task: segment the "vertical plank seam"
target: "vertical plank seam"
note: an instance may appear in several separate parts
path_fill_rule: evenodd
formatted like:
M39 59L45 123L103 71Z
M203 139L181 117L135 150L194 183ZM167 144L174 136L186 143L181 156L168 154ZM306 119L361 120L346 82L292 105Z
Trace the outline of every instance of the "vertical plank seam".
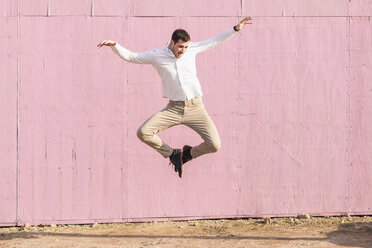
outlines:
M125 94L126 102L126 122L127 120L126 127L126 137L125 148L125 152L126 158L128 158L128 146L129 134L128 123L129 110L128 106L129 102L129 85L128 87L129 81L129 66L125 66L126 74L126 90ZM124 194L123 194L125 198L124 200L125 204L125 211L123 214L122 218L128 218L129 212L128 192L129 168L128 164L128 160L127 160L126 167L123 171L124 187ZM126 25L125 34L125 35L128 34L128 26L130 25ZM133 19L127 16L126 16L125 20L128 24L128 19ZM133 12L134 10L134 4L133 6Z
M92 0L91 5L91 17L95 16L94 15L95 6L94 5L94 0Z
M241 0L240 5L240 15L243 15L243 1L245 0Z
M237 116L236 114L237 122L237 130L236 137L239 137L240 127L240 117L239 110L241 101L240 96L241 96L240 91L240 35L238 35L238 39L237 58L237 64L238 62L237 68L237 72L238 76L237 81L237 105L238 109L236 110ZM241 196L241 192L240 188L241 188L239 177L238 175L240 175L239 171L240 167L240 147L239 142L236 142L237 148L236 160L236 164L237 170L235 178L235 183L238 190L237 194L239 200L236 206L235 205L236 210L235 212L238 216L240 212ZM243 0L241 0L240 9L241 7L240 15L242 15L243 5ZM238 16L238 20L239 22L239 18Z
M19 29L20 11L19 7L20 3L20 0L17 0L17 25L16 56L17 71L16 80L16 92L17 90L16 101L16 206L16 210L15 208L16 213L16 217L15 221L17 226L19 223Z
M347 172L348 177L347 184L348 182L347 189L347 203L346 207L348 212L351 212L350 203L350 196L351 178L350 174L351 168L351 158L352 154L351 153L352 150L351 145L352 147L351 138L351 93L352 95L351 88L351 36L352 38L351 31L351 14L349 11L348 22L349 43L348 45L349 49L348 54L348 77L346 91L348 92L347 101L347 118L348 123L347 128L347 143L346 143L348 151L347 152L347 166L348 174ZM350 6L350 1L349 3L349 8Z
M47 11L46 16L49 17L50 15L50 3L48 0L47 5Z

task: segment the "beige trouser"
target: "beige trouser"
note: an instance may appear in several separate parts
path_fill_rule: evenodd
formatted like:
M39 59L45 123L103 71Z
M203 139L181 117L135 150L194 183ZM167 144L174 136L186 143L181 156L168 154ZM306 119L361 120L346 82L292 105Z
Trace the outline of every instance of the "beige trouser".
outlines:
M169 101L169 104L162 110L151 117L138 129L137 134L140 140L152 147L166 158L172 154L173 149L161 140L157 133L161 131L176 125L183 124L191 128L199 134L204 141L197 146L194 146L191 150L191 155L193 159L205 154L215 152L220 149L221 143L219 135L215 125L206 111L201 97L197 97L187 101Z

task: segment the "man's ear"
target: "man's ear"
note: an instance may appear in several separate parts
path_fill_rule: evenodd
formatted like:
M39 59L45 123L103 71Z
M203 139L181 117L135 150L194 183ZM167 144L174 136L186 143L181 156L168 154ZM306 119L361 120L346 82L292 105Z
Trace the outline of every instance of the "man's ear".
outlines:
M172 39L170 42L171 47L175 46L174 45L174 41Z

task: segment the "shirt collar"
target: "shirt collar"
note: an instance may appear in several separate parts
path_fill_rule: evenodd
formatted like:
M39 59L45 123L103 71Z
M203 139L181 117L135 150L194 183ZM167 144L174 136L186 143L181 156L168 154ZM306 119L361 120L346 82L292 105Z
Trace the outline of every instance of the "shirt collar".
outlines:
M165 53L173 57L175 57L175 56L172 51L171 51L169 47L170 43L169 40L167 43L166 41L165 48L163 49L165 52Z
M172 51L171 51L169 47L170 43L168 40L168 43L167 41L163 50L165 53L166 54L170 56L175 58L175 56ZM188 52L188 49L185 53L180 59L184 58L185 56Z

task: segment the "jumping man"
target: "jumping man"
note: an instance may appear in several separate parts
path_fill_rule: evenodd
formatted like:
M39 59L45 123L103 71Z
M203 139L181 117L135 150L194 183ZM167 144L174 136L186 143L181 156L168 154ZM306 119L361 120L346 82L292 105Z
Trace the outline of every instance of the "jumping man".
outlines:
M124 60L128 62L142 64L151 64L155 68L162 80L162 88L163 96L169 99L169 104L162 110L151 117L138 129L137 134L139 139L157 151L163 156L170 159L170 163L174 165L175 170L181 178L182 176L182 165L189 161L205 154L215 152L220 149L221 143L219 135L215 125L206 111L202 101L202 93L200 83L197 77L195 62L195 58L198 53L206 51L221 44L231 38L234 34L238 32L247 24L251 24L252 17L246 17L236 25L230 29L207 40L199 42L190 42L190 37L186 30L180 29L174 31L170 40L163 49L156 49L141 53L132 52L121 46L116 41L106 40L98 44L99 48L103 46L110 46L114 52ZM189 127L198 133L204 141L197 146L192 147L187 145L180 149L173 149L161 140L157 134L158 132L179 124L183 124Z

